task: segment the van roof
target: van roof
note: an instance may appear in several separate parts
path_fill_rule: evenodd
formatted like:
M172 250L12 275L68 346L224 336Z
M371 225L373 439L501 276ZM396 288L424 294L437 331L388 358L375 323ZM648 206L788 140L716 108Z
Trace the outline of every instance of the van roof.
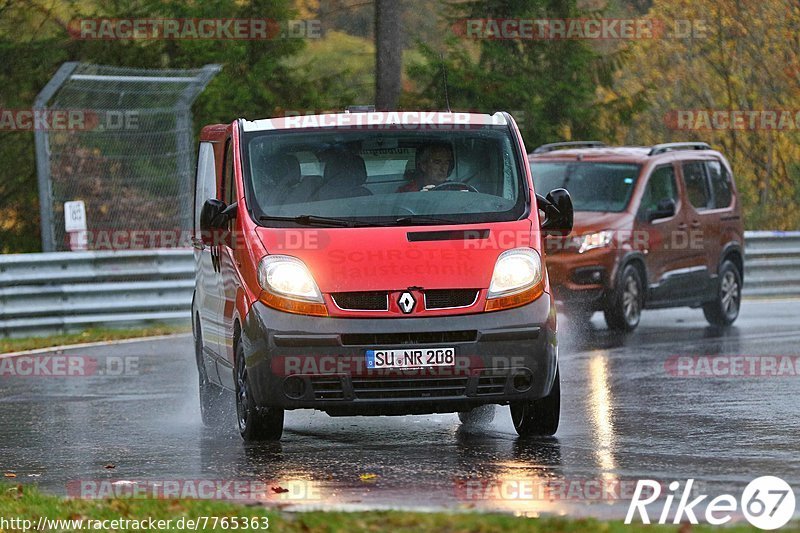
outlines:
M430 125L432 130L437 126L464 126L466 130L470 126L508 125L505 115L501 112L497 112L491 115L478 113L435 111L409 111L365 112L351 113L347 112L310 115L299 115L242 121L243 131L247 132L292 129L339 127L346 129L362 127L366 129L373 127L378 129L382 126L425 125Z

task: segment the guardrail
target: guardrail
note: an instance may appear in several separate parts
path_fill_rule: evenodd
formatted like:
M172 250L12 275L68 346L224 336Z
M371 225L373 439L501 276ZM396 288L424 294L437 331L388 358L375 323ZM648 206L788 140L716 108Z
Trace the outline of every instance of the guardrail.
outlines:
M106 252L69 252L36 254L0 255L0 337L19 337L42 334L78 331L91 327L104 326L120 327L145 325L151 323L190 324L190 308L194 282L194 258L190 249Z
M754 231L746 233L746 244L744 296L749 297L800 297L800 231L788 232Z
M0 337L18 337L59 332L77 331L96 326L139 326L149 323L165 323L190 324L190 308L194 282L194 257L190 249L106 252L71 252L36 254L0 255ZM800 297L800 232L746 232L745 297Z

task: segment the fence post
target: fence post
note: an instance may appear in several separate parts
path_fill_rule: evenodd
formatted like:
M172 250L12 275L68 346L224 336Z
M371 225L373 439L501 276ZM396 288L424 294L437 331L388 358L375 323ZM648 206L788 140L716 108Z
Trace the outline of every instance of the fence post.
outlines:
M53 222L53 209L49 153L49 136L46 129L34 128L35 148L40 210L41 241L43 253L56 251ZM35 98L34 113L44 112L47 108L47 103L78 66L78 62L65 62Z

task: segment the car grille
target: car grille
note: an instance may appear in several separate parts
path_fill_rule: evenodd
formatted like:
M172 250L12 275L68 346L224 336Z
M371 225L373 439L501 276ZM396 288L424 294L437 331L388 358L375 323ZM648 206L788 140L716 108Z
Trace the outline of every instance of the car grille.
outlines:
M472 305L476 300L478 295L478 291L474 289L446 289L444 290L429 290L425 292L425 301L426 309L442 309L462 307L466 307Z
M332 293L331 296L334 302L340 309L354 311L388 311L388 293L384 291L361 291L359 292L350 292ZM425 309L432 310L466 307L472 305L477 299L479 291L475 289L433 289L425 292Z
M331 294L332 298L338 307L344 310L384 311L388 311L388 296L386 292L378 291L371 291L369 292L348 292Z
M505 390L505 385L508 378L508 373L499 373L493 370L484 370L479 377L476 394L479 395L496 395L503 394Z
M414 379L396 378L352 378L352 384L356 399L429 398L457 397L465 395L468 379L467 377L456 377L454 378L420 378Z
M457 331L427 332L395 333L385 333L341 334L341 341L343 346L365 346L434 344L464 342L475 342L477 338L477 330L467 330Z
M311 383L315 399L320 400L344 399L344 392L341 378L337 376L316 376L311 378Z

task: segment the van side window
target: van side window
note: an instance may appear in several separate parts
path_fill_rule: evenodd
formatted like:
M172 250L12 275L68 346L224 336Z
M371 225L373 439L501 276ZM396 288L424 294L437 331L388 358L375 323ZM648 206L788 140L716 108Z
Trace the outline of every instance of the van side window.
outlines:
M711 184L711 188L713 196L713 208L725 208L730 206L732 201L732 194L730 178L726 168L722 166L719 161L708 161L706 165Z
M195 227L199 232L199 226L200 214L204 204L208 199L217 199L216 182L216 166L213 145L208 142L201 142L199 147L195 193Z
M702 162L690 162L683 164L683 173L688 199L692 206L699 210L708 209L710 206L710 197L705 170L705 164Z
M233 176L233 161L232 142L230 138L226 142L225 155L224 159L223 180L222 184L223 190L223 200L227 206L233 201L232 199L236 196L234 192L235 186Z
M656 210L660 201L667 199L672 199L677 205L678 201L678 193L674 169L672 165L658 167L652 172L641 201L639 213L643 215L649 211Z

